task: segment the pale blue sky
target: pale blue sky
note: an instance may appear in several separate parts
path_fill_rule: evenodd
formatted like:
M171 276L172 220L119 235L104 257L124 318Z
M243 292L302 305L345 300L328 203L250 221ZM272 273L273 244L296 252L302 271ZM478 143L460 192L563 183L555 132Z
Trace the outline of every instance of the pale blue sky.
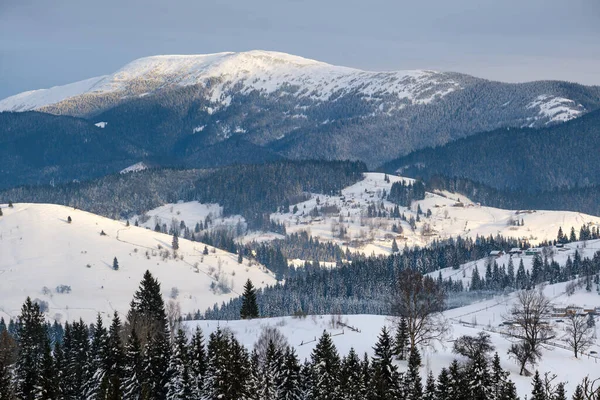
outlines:
M335 64L373 70L424 69L451 70L504 81L524 81L542 79L559 79L600 85L600 0L416 0L412 1L386 0L170 0L0 0L0 98L28 90L62 84L112 72L133 59L154 54L192 54L259 49L282 51Z

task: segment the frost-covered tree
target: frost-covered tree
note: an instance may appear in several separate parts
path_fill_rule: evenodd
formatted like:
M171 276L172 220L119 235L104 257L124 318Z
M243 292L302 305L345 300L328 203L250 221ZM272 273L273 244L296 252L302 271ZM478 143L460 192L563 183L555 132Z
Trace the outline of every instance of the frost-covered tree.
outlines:
M192 398L192 382L190 375L189 351L186 336L183 330L179 329L174 341L169 367L169 377L167 397L168 400L186 400Z
M374 355L372 360L372 364L373 373L371 381L372 395L372 399L382 400L399 398L399 376L396 365L393 362L393 342L385 325L382 329L377 342L374 348Z
M311 364L313 380L310 390L312 399L317 400L334 400L339 398L339 381L340 361L338 353L329 333L324 331L320 338L311 355Z
M21 313L18 318L18 325L19 350L14 369L14 375L15 393L19 399L32 400L37 399L40 395L40 389L44 350L46 342L46 338L44 326L44 318L38 304L33 302L28 296L21 309Z
M132 400L142 400L142 387L144 368L143 369L142 351L140 342L138 338L136 330L132 329L128 336L128 340L124 352L124 364L122 385L124 398Z

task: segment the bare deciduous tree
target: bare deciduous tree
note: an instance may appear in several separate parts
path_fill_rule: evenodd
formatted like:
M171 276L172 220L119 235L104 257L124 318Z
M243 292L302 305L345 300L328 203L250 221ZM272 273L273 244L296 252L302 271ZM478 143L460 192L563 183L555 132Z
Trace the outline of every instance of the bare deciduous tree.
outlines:
M586 315L576 314L569 314L566 319L566 323L567 325L565 329L566 332L565 339L570 348L573 350L575 358L577 358L579 354L594 344L593 334L595 330L588 323L588 319Z
M510 325L506 334L510 339L515 341L508 351L511 356L516 359L520 367L520 375L529 374L525 367L529 364L535 365L541 357L541 351L549 341L555 337L554 332L554 328L550 322L549 318L551 314L552 308L550 301L540 290L525 290L518 292L516 301L511 309L509 314L503 317Z
M257 341L254 346L254 348L258 355L259 362L262 366L266 358L267 351L270 341L274 344L276 349L283 351L289 346L287 339L283 334L277 327L269 326L265 326L262 330L260 335Z
M432 278L423 276L418 272L411 269L406 269L401 272L391 299L391 308L394 316L406 318L410 351L419 345L426 346L435 341L442 341L450 331L450 326L442 314L445 307L446 297L442 287L438 286Z

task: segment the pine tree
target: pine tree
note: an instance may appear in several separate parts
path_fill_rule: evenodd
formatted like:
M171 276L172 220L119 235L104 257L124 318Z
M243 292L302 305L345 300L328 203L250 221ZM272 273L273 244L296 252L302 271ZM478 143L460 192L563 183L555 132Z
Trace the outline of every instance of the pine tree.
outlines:
M86 387L88 369L87 364L91 357L89 350L89 333L86 325L81 320L71 323L73 325L65 324L65 333L63 341L63 358L64 362L61 392L65 399L73 400L86 398L84 391Z
M47 338L44 343L39 388L39 395L38 399L43 400L53 400L58 398L59 392L59 387L57 377L59 371L56 367L54 358L53 357L49 340Z
M193 399L201 399L203 392L204 381L206 374L207 362L207 358L203 335L201 329L197 327L190 344L190 375L192 386Z
M297 356L294 349L288 345L284 354L282 367L278 382L278 400L302 400L301 381L301 367Z
M172 242L172 247L173 251L177 251L179 248L179 243L177 231L173 233Z
M128 337L128 341L125 347L124 358L124 365L122 386L123 388L123 396L125 399L136 400L142 400L142 387L144 368L143 368L141 344L138 338L136 330L133 328Z
M549 400L551 399L546 399L546 397L542 381L539 374L539 371L536 370L535 374L532 380L532 384L533 388L532 390L532 394L530 398L532 400Z
M492 398L496 399L500 399L505 391L508 384L507 380L508 372L504 371L501 366L499 357L498 353L495 353L493 358L491 372L491 376Z
M332 341L330 334L324 331L311 355L311 360L313 379L311 390L311 398L314 400L333 400L339 398L339 380L340 360L336 348Z
M427 379L425 389L423 397L423 400L436 400L436 394L437 390L436 386L435 379L432 372L430 370Z
M250 279L248 279L244 287L243 297L242 304L240 311L240 315L241 319L251 319L259 317L259 313L256 295L256 290L253 285Z
M108 334L106 329L103 324L102 317L98 314L93 331L93 335L90 350L90 359L86 366L85 398L89 400L94 399L102 399L106 398L107 391L106 370L107 362L106 358L109 352L108 345Z
M397 243L395 239L393 239L391 248L391 252L393 253L397 253L399 250Z
M1 207L0 210L0 216L3 216L3 213Z
M116 257L114 257L113 261L113 265L112 267L114 271L115 269L115 271L119 269L119 265L118 261Z
M68 215L67 222L70 224L72 222L72 218L69 216Z
M125 366L125 355L120 336L122 329L121 321L117 312L115 310L113 317L112 323L109 329L107 341L107 352L104 359L106 375L105 377L107 389L106 390L106 400L117 400L123 398L123 378Z
M565 388L565 384L564 382L560 382L557 386L556 389L555 394L552 400L567 400Z
M465 400L468 398L464 382L464 378L461 370L457 360L453 360L451 364L448 369L449 381L448 389L449 399L461 400Z
M446 399L450 399L450 379L448 371L446 368L442 368L439 375L438 374L436 389L436 399L439 400Z
M151 393L154 399L163 400L167 399L167 394L169 379L169 369L170 353L169 335L163 331L163 333L159 333L147 336L146 344L143 352L144 356L143 360L144 366L144 377L142 393L144 398L145 393Z
M574 242L578 240L577 239L574 227L572 227L571 230L570 234L569 239L570 242Z
M172 400L186 400L192 398L192 381L190 377L189 351L188 348L187 339L184 332L180 329L177 334L174 344L169 365L169 378L167 399Z
M385 326L384 326L378 338L378 340L374 348L374 354L372 362L373 375L371 383L373 400L382 400L398 398L399 389L398 386L398 373L397 368L393 363L393 347L392 340Z
M281 351L277 348L271 339L268 344L264 364L262 368L260 387L260 398L264 400L276 400L278 397L278 381L280 378L282 356Z
M469 389L469 398L475 400L486 400L491 398L493 393L492 382L489 372L487 360L483 354L477 354L477 356L473 359L466 372L466 377L468 381Z
M408 352L409 346L408 328L406 318L401 317L396 332L394 353L399 360L406 360L406 353Z
M15 393L19 399L27 400L34 400L40 396L40 389L44 349L47 340L44 325L44 318L37 303L33 303L29 296L22 307L20 315L18 319L18 334L20 350L15 364L14 371Z
M203 255L208 255L209 253L208 247L206 246L204 246L203 253Z
M419 371L421 363L421 358L418 350L415 346L412 350L409 357L408 365L408 369L407 373L405 377L405 384L407 393L406 400L421 400L423 393L423 388L420 373Z
M365 383L362 374L361 362L353 347L351 348L347 356L343 358L341 369L341 380L340 384L341 392L341 397L346 400L360 400L364 398L363 394L365 391Z
M572 400L586 400L581 384L578 384L573 395Z
M227 387L229 378L228 367L229 358L228 354L230 350L231 344L229 339L219 327L217 330L210 335L208 343L208 358L207 375L205 380L204 395L207 400L214 400L227 399L228 391Z

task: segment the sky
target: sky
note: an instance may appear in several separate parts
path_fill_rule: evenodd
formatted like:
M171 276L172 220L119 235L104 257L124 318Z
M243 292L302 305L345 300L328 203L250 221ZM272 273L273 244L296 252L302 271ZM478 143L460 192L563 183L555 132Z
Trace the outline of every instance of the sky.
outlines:
M600 1L594 0L227 0L0 0L0 99L27 90L51 87L113 72L136 58L160 54L194 54L261 49L285 52L334 64L370 70L428 69L462 72L485 78L511 82L553 79L600 85Z

